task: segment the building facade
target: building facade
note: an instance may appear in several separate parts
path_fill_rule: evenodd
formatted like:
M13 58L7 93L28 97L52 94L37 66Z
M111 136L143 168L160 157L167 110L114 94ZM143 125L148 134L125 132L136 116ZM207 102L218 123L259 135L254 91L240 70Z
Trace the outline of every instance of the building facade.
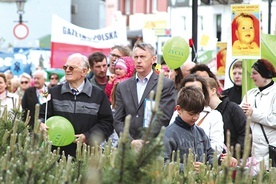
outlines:
M198 0L198 20L197 33L192 33L192 25L194 21L192 17L193 10L192 6L193 0L100 0L41 0L27 0L24 9L23 20L29 29L29 34L27 38L22 41L15 38L13 34L13 28L18 22L18 17L15 0L0 0L0 16L6 18L0 19L0 26L5 29L0 29L0 49L9 45L36 45L36 40L46 35L51 34L51 24L52 14L56 14L62 18L78 26L90 29L98 29L112 24L117 21L123 22L127 25L129 42L131 46L137 39L142 38L147 42L153 43L171 36L182 36L187 40L191 38L193 34L198 34L198 46L202 35L208 35L213 38L218 38L219 41L226 41L230 38L231 4L236 3L241 3L260 4L261 9L262 31L268 34L268 4L269 0ZM275 34L276 11L276 2L272 0L270 17L271 19L271 34ZM212 49L213 45L208 48L202 48L198 47L199 50L204 49Z

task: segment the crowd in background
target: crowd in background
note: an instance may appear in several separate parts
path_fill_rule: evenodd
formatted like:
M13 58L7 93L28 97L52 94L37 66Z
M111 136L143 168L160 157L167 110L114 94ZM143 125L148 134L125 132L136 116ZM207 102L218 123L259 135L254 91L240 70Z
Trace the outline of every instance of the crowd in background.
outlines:
M134 46L132 50L125 46L117 45L111 48L109 57L101 52L95 52L88 56L76 53L69 56L63 67L65 74L65 80L61 82L57 73L51 73L48 77L46 72L41 69L36 70L32 75L25 73L15 77L10 70L0 74L0 116L6 107L8 111L20 105L24 113L23 119L29 118L30 127L34 126L34 116L36 104L40 104L40 112L41 130L47 131L48 127L44 123L47 118L58 115L67 118L73 125L76 135L76 140L71 144L60 148L67 155L76 156L76 142L81 141L88 144L100 143L112 138L113 147L117 146L120 137L123 131L127 115L131 115L129 128L131 145L138 152L143 145L143 129L149 126L147 119L151 113L146 107L152 90L157 94L157 86L160 75L155 69L157 58L155 49L152 45L138 42ZM250 78L254 81L256 88L250 90L242 98L242 61L237 61L233 66L232 71L234 86L226 90L207 65L186 61L181 67L174 69L169 69L164 60L161 64L161 70L164 74L162 92L160 96L159 109L163 111L162 116L153 118L155 123L151 133L154 137L159 133L162 126L166 126L164 142L165 147L164 156L165 160L171 160L172 151L180 150L181 156L188 153L190 147L197 156L195 163L195 169L203 162L203 153L207 156L206 163L212 164L213 159L217 159L222 162L229 153L231 157L231 166L235 167L244 153L245 131L247 117L251 116L250 128L252 135L252 144L250 157L256 161L253 169L256 174L263 159L267 170L269 166L268 142L272 145L276 146L276 85L272 79L276 76L276 71L271 62L264 59L259 59L252 65ZM227 142L227 132L230 132L230 148ZM217 151L218 159L210 156ZM235 150L236 144L240 145L239 151ZM47 99L47 94L51 94L51 99ZM267 143L264 132L268 139ZM53 146L53 150L58 148Z

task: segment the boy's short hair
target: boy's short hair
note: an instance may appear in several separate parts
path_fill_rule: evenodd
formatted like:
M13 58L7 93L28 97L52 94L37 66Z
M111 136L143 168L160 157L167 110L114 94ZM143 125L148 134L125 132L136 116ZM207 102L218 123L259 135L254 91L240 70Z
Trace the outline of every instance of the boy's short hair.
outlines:
M181 107L179 108L189 112L196 113L194 114L199 113L203 111L205 104L205 99L203 94L200 88L192 86L187 86L189 87L185 87L181 88L179 93L178 94L177 105L178 105Z

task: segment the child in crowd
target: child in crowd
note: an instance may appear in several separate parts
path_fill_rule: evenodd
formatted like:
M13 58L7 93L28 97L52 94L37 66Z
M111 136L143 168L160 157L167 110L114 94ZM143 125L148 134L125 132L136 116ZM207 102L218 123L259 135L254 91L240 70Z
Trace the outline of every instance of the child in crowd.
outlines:
M111 103L113 102L115 105L114 98L111 94L112 94L114 90L114 94L115 92L116 86L118 83L123 81L133 76L135 67L134 66L134 61L131 57L127 56L119 58L115 61L115 74L109 76L109 80L107 84L106 83L105 91Z
M216 110L212 110L209 105L210 100L209 95L206 79L196 74L190 74L183 79L181 83L182 87L194 86L192 87L197 87L202 90L205 100L205 106L203 110L200 114L198 119L195 123L196 125L201 127L205 132L209 139L211 143L211 147L215 150L217 150L217 154L218 154L222 153L224 145L223 123L222 117L220 113ZM179 112L175 111L171 119L170 124L174 122L176 117L177 117L178 113Z
M195 158L194 166L196 171L199 171L200 164L202 164L204 160L204 154L206 157L206 163L211 164L213 163L213 157L214 151L212 148L208 137L205 133L203 129L195 125L195 123L199 117L200 112L203 111L206 102L204 96L202 92L198 87L189 86L181 89L178 96L176 109L179 115L175 119L174 123L168 126L165 131L164 138L164 145L165 149L164 152L164 156L165 162L170 161L172 159L176 160L176 153L174 158L172 158L173 151L180 151L179 157L180 159L180 163L183 163L183 157L186 153L186 160L189 153L189 149L192 149L192 153L194 154Z
M234 86L223 91L222 90L222 95L225 96L227 96L231 102L232 101L236 103L236 104L240 104L242 99L242 61L240 60L236 60L234 64L233 63L232 72Z
M235 34L238 39L233 43L233 50L241 50L245 49L252 50L256 49L255 50L259 49L259 48L258 44L254 41L255 37L255 30L254 23L252 15L242 13L235 19L236 25L236 27Z

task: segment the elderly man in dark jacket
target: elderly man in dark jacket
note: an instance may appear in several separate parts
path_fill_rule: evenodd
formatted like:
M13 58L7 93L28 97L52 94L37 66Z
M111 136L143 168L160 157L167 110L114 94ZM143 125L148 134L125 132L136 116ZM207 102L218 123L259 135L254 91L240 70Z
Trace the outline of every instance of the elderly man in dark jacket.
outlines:
M76 153L76 142L80 140L88 144L93 144L96 140L98 143L109 137L113 131L113 117L109 101L105 92L96 86L94 86L86 79L86 75L89 68L89 64L86 56L77 53L69 56L63 68L65 71L66 83L54 87L49 90L49 94L51 94L51 98L48 102L47 117L56 116L62 116L68 119L74 127L76 140L67 146L61 147L61 151L64 151L66 156L69 155L75 157ZM41 111L40 118L43 119L46 111ZM47 128L42 122L41 128ZM57 149L54 145L52 149Z

